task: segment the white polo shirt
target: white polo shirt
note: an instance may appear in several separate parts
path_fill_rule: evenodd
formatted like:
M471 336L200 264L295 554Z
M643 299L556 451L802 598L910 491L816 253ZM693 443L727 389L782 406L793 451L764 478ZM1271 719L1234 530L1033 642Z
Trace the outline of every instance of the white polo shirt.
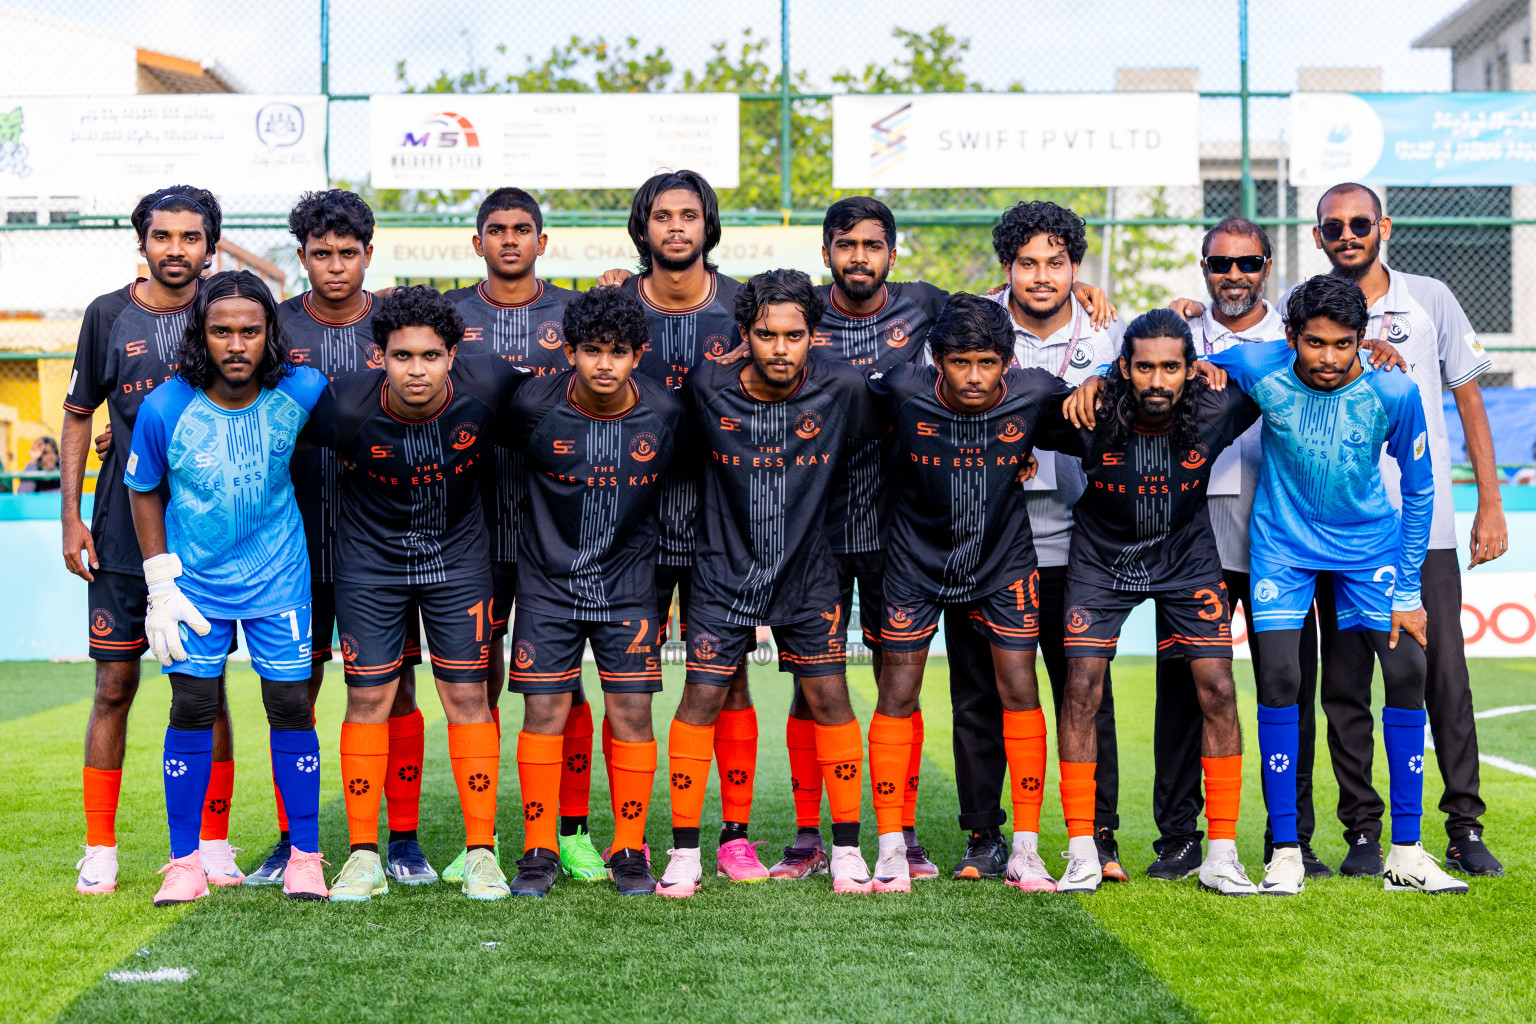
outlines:
M1086 488L1086 478L1078 458L1058 453L1040 452L1041 473L1026 486L1026 502L1039 566L1048 567L1067 565L1073 524L1072 509ZM1021 368L1042 368L1075 387L1115 357L1117 350L1107 330L1094 330L1087 312L1074 296L1069 299L1073 313L1064 326L1043 340L1019 324L1009 313L1014 332L1014 363ZM993 298L1007 309L1012 289L1006 288ZM1045 457L1053 456L1048 470Z

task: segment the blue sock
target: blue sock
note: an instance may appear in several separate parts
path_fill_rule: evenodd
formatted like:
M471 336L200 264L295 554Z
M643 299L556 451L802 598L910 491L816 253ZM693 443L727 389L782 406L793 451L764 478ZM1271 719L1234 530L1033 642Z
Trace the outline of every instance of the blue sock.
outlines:
M184 857L198 850L203 804L211 776L212 764L213 730L185 731L167 728L164 742L164 786L172 859Z
M1383 735L1388 764L1392 826L1391 839L1393 843L1413 843L1420 841L1424 761L1424 733L1427 717L1425 709L1410 710L1382 707Z
M270 731L271 760L274 777L282 796L289 823L290 838L294 848L307 853L318 852L318 814L320 798L319 745L316 730L304 731Z
M1296 775L1299 757L1299 705L1283 707L1258 706L1258 732L1264 784L1274 843L1298 843L1297 824L1297 796Z

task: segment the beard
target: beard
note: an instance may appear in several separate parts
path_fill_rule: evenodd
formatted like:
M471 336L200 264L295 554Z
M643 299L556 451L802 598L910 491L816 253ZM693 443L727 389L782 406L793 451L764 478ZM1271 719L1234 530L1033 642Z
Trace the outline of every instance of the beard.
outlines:
M1342 265L1337 259L1333 250L1325 250L1332 265L1332 274L1351 280L1358 281L1366 275L1376 264L1379 258L1380 240L1379 236L1368 245L1364 247L1367 258L1357 265L1349 266Z
M673 273L682 272L690 269L702 258L703 250L701 246L685 257L671 257L660 251L652 251L652 261L655 267Z
M837 285L842 292L855 302L863 302L875 296L885 285L889 272L889 266L887 268L871 278L869 283L858 281L851 281L841 273L833 273Z
M1212 291L1212 298L1221 314L1231 318L1238 318L1247 315L1259 304L1261 297L1261 289L1250 288L1242 298L1232 299L1226 298L1222 289L1218 288Z

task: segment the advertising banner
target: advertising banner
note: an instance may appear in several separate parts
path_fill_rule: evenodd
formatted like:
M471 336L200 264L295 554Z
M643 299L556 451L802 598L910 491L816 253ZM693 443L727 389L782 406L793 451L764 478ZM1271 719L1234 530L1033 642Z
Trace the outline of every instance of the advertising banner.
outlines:
M398 94L370 97L372 185L384 188L467 189L513 185L528 189L633 188L661 169L697 170L718 189L739 185L739 104L735 94L559 94L483 95Z
M834 188L889 188L1178 186L1199 185L1199 101L1197 93L1182 93L847 95L833 98Z
M136 196L171 183L192 182L219 195L291 195L325 186L326 97L315 95L167 94L95 97L0 98L0 195L108 197Z
M1374 184L1404 186L1519 185L1536 183L1536 93L1427 93L1421 94L1294 93L1291 98L1289 182L1296 186L1329 186L1344 181L1368 181Z

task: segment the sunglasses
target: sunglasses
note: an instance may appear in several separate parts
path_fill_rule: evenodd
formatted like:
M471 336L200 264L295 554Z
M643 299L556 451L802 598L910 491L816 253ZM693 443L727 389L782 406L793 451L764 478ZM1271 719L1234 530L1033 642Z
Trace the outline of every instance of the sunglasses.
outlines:
M1209 272L1216 275L1226 275L1235 263L1240 272L1246 274L1253 274L1261 272L1269 260L1261 255L1246 255L1237 257L1223 256L1207 256L1202 261Z
M1367 238L1380 220L1363 217L1350 218L1347 225L1352 235L1357 238ZM1342 237L1347 222L1331 219L1319 224L1319 232L1324 239L1331 242L1339 241Z

